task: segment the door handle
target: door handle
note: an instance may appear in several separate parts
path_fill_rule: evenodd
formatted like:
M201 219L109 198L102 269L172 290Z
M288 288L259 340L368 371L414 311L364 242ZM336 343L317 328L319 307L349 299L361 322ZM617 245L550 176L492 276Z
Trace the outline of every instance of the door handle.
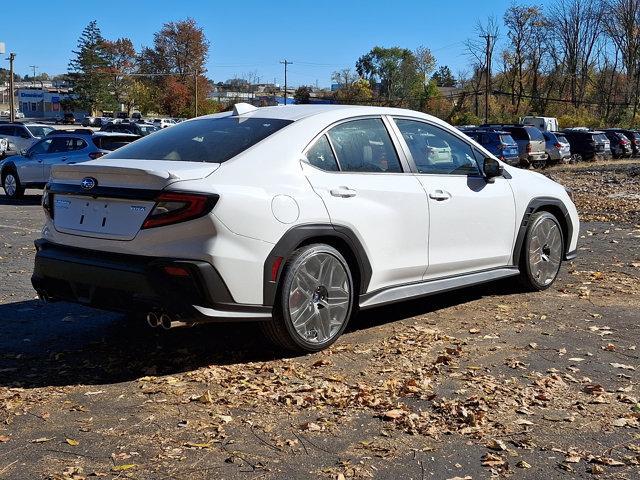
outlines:
M433 199L437 201L443 201L447 200L451 198L451 194L441 189L438 189L429 194L429 198Z
M330 194L335 197L346 198L348 198L356 196L356 191L345 186L340 186L340 187L333 189L330 190Z

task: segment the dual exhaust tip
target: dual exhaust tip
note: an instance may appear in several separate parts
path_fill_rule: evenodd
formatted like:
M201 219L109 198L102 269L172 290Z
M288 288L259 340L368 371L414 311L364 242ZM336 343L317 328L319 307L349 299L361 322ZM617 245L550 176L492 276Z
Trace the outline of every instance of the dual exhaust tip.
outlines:
M160 313L151 311L147 314L146 319L149 326L153 328L161 327L166 330L170 330L170 329L189 326L190 324L186 322L174 319L172 316L165 312Z

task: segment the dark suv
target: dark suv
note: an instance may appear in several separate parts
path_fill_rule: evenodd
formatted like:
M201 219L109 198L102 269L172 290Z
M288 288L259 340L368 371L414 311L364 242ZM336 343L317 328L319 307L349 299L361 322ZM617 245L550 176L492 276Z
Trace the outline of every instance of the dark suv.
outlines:
M159 128L151 124L121 122L123 123L111 123L106 125L101 128L101 131L110 132L125 133L129 133L137 135L144 136L159 130Z
M622 158L631 157L633 150L630 140L626 137L623 133L611 130L605 130L604 133L610 141L610 147L612 154L613 158Z
M597 137L598 132L591 131L585 128L564 129L563 131L564 135L570 143L571 153L574 156L578 156L583 160L588 161L595 160L597 157L605 155L604 143L600 142Z
M488 129L468 129L466 128L461 130L468 136L477 142L501 160L511 165L517 166L520 162L518 145L509 133L505 131Z
M546 164L547 155L545 147L545 141L544 137L539 129L533 126L517 124L518 125L500 124L485 124L480 127L504 131L508 132L518 145L520 162L522 166L528 167L532 165L538 166L542 166Z
M640 133L634 130L614 128L605 130L605 132L611 131L623 134L630 142L632 149L632 156L636 157L640 156Z

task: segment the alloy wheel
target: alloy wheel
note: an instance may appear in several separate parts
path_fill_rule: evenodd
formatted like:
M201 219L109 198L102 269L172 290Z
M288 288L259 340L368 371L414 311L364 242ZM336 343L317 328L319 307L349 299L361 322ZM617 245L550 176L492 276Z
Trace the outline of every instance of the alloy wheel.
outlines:
M532 227L530 239L528 260L531 274L536 282L543 286L548 285L554 280L558 272L562 258L562 233L554 220L548 217L544 217Z
M307 342L317 344L325 343L338 335L348 318L352 295L350 282L345 267L339 259L328 253L320 252L309 256L300 264L295 272L288 296L288 306L291 322L298 335Z
M12 173L8 173L10 174L7 174L4 180L3 187L7 196L11 197L15 195L17 190L17 184L16 179Z

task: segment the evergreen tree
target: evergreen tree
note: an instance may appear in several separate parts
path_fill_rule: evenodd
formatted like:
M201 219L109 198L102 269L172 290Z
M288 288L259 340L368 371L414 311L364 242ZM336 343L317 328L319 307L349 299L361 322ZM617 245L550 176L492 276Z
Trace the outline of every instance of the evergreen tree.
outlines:
M96 21L92 20L84 29L79 39L77 49L73 51L75 58L70 61L68 68L69 77L76 97L76 103L79 107L89 110L93 115L99 110L113 107L113 99L109 91L109 85L110 77L107 72L109 66L104 46L105 42Z
M454 87L456 84L456 80L454 76L449 67L445 65L440 67L430 78L436 82L437 86L444 87Z

